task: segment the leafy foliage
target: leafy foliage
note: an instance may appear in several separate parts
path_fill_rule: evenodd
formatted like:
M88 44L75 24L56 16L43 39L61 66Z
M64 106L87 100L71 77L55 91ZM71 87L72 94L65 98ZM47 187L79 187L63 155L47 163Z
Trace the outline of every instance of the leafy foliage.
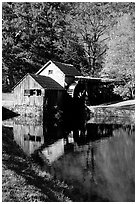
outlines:
M74 6L73 12L70 13L70 22L71 28L74 32L77 37L78 41L78 42L83 50L83 58L86 60L83 60L84 64L82 64L85 68L87 73L90 75L94 76L102 67L103 62L102 59L103 54L106 52L106 46L105 41L107 37L106 31L108 27L108 21L106 17L107 13L107 8L108 4L100 3L75 3Z
M60 38L61 33L65 24L62 12L63 7L63 3L4 3L3 6L3 68L4 82L11 88L22 76L28 72L34 73L45 63L51 58L56 59L60 52L61 52L59 47L57 43Z
M49 60L55 59L53 60L72 64L85 75L98 76L106 72L112 78L125 80L125 86L127 95L133 95L134 83L134 10L135 5L131 2L112 3L106 2L102 3L88 2L87 3L81 2L39 2L35 3L29 2L23 2L19 3L15 2L3 2L2 23L2 39L3 75L3 87L4 91L9 91L27 72L34 73Z
M110 40L108 45L109 49L108 49L105 61L105 67L102 71L102 74L106 74L112 78L116 78L118 81L122 81L124 85L117 86L114 90L125 98L134 98L135 80L135 54L134 56L135 50L135 36L134 27L133 20L130 15L126 14L123 15L123 16L119 18L119 22L118 23L113 29L110 34Z

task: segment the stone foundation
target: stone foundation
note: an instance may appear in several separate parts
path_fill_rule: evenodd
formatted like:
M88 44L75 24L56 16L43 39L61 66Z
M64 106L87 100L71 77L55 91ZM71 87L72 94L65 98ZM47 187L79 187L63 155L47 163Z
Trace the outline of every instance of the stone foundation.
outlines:
M91 108L90 106L90 122L92 122L91 118L92 119L99 121L98 120L98 119L103 122L104 121L110 123L113 121L115 123L125 123L123 122L131 123L135 123L135 110L126 109L122 108L110 107L95 107Z
M25 116L32 117L39 117L43 118L43 106L34 106L20 105L15 105L12 109L13 111L21 115L27 117Z

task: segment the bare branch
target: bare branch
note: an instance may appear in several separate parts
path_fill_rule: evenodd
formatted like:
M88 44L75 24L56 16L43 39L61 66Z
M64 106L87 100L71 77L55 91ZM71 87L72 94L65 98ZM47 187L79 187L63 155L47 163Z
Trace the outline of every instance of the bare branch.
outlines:
M96 58L97 59L106 52L106 49L104 49L104 51L99 54Z
M110 38L111 37L107 37L105 38L98 42L100 42L101 43L106 40Z

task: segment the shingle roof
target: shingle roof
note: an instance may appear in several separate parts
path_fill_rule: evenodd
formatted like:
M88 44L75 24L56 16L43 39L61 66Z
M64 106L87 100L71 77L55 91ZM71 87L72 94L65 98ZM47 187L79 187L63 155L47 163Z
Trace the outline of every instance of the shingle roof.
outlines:
M64 90L64 88L58 83L51 78L46 76L31 74L29 75L32 76L44 89L55 90Z
M53 61L53 62L65 75L70 76L81 76L82 74L72 65L59 62Z
M51 61L49 61L35 74L39 74L45 69L52 63L54 63L65 75L70 76L81 76L82 74L72 65L59 62L53 61L49 60Z

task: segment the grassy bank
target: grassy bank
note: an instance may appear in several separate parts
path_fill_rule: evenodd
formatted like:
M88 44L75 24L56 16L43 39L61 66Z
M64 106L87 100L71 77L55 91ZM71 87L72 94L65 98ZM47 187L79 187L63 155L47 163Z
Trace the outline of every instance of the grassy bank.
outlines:
M2 130L2 201L5 202L40 202L66 202L71 201L67 196L68 193L69 195L71 190L70 190L67 185L58 181L59 180L54 180L51 175L47 172L43 172L40 168L32 159L32 158L27 157L13 139L13 137L12 128L3 127Z

